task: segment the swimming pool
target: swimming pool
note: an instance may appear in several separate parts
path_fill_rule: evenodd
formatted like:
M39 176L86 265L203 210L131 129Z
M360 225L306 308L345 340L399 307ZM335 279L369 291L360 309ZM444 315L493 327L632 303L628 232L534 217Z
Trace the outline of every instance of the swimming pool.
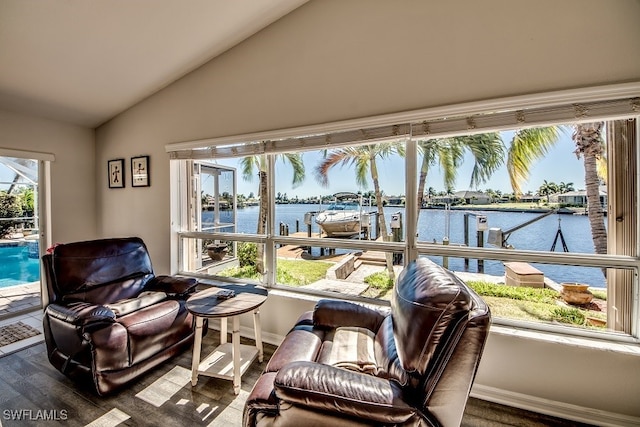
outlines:
M30 242L18 242L0 245L0 288L14 286L36 281L40 280L40 266L37 248L37 240Z

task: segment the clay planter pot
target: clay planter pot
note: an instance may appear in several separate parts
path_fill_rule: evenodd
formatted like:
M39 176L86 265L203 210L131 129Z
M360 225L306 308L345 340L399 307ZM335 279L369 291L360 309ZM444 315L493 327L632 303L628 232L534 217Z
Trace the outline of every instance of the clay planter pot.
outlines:
M592 326L601 327L606 327L606 320L596 318L592 317L587 317L586 319L588 324Z
M585 305L591 302L593 298L593 294L588 290L589 285L578 283L562 283L561 286L562 286L561 295L564 301L569 304L576 305Z
M223 259L227 253L228 249L227 244L222 243L213 244L207 245L207 252L209 256L212 261L219 261Z

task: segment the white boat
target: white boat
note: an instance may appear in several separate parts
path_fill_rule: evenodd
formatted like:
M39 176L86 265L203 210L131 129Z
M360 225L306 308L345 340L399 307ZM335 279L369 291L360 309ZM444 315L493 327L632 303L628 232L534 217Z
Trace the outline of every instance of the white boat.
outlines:
M360 234L364 229L369 227L370 223L370 214L362 211L362 205L352 200L356 199L360 196L352 193L337 193L335 202L328 206L328 208L322 211L317 215L315 220L324 233L329 237L349 237Z

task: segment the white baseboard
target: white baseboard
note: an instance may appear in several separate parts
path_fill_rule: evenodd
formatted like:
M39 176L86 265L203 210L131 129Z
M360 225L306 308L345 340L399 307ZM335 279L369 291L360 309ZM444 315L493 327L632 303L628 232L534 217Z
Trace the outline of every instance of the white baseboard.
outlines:
M555 401L518 393L505 391L500 389L474 384L471 391L470 395L475 398L522 409L570 420L606 427L633 426L640 426L640 418L594 409Z
M265 343L276 346L280 345L284 337L277 334L269 333L265 333L263 330L261 336L263 343ZM255 336L253 327L245 326L240 326L240 336L246 338L251 339L255 339ZM218 333L219 333L220 328L218 319L209 319L209 329ZM228 333L231 333L231 327L228 328Z

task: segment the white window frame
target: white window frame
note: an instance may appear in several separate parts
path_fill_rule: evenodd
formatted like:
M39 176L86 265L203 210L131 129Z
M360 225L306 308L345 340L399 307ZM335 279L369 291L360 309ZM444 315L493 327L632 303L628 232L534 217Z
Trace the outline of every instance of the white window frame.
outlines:
M512 111L519 122L521 109L536 108L549 109L548 117L540 112L537 125L561 124L571 121L568 117L554 117L553 107L572 104L576 106L576 118L585 112L580 109L581 103L596 102L628 98L640 98L640 82L623 84L529 95L447 106L319 125L169 144L165 147L172 159L184 159L193 156L205 156L237 150L233 145L248 141L268 141L246 148L272 153L296 149L308 149L300 136L352 131L356 129L395 126L394 123L435 121L441 130L437 133L438 137L454 136L465 133L458 129L460 123L443 124L437 121L443 118L482 115L493 112ZM534 329L563 334L593 337L614 341L638 343L640 322L638 274L640 270L640 256L550 253L534 251L481 248L436 247L417 242L415 229L417 210L415 197L407 197L406 241L398 243L389 242L353 241L322 238L322 247L365 250L402 251L406 263L420 255L429 255L504 261L518 261L603 268L619 268L633 270L635 278L631 297L633 301L631 335L595 332L583 329L504 319L499 319L498 323L519 328ZM271 186L269 205L270 219L265 236L221 233L197 233L174 230L176 242L184 238L210 238L265 243L267 273L264 285L275 287L275 244L292 244L312 246L315 239L274 235L274 219L275 206L273 186L274 156L269 154L269 181ZM406 169L405 193L415 195L418 158L415 140L409 138L406 147L405 165ZM612 120L633 115L640 116L640 100L636 103L634 99L631 106L633 113L622 115L615 113L608 114L606 104L594 117L584 116L583 121ZM466 133L475 132L474 119L467 119L468 128ZM480 131L500 130L508 128L499 126ZM434 127L424 126L420 136ZM172 197L173 204L180 204L179 199ZM640 214L635 221L640 227ZM287 287L292 293L301 291ZM519 123L514 123L510 128L517 128ZM236 153L240 158L247 153ZM362 143L371 143L375 140L367 140ZM328 142L326 148L331 148L332 144Z

